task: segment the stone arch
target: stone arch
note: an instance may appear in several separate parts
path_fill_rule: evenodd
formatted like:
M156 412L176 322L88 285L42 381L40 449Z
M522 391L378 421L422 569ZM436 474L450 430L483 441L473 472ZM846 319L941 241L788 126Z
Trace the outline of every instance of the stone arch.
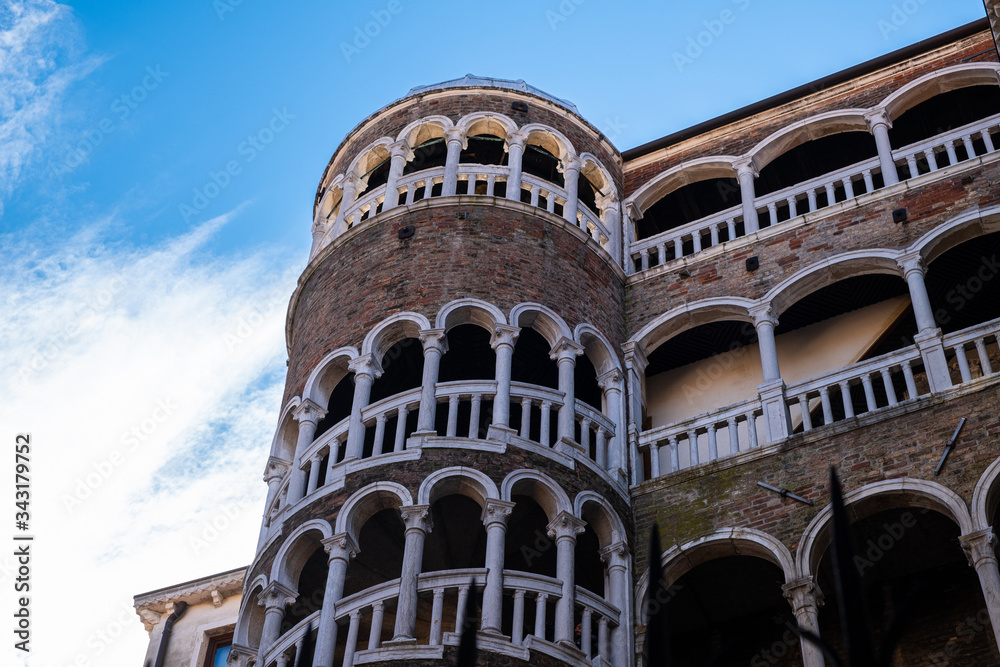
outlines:
M607 337L590 324L582 323L575 327L573 333L573 340L583 346L585 353L594 365L599 375L616 369L622 371L622 366L620 361Z
M820 289L844 279L869 274L886 274L899 276L902 281L902 272L897 263L897 259L901 253L897 251L877 249L852 251L833 256L801 269L783 280L770 290L760 301L771 306L774 312L778 316L794 303Z
M962 88L979 85L998 85L998 67L997 63L973 62L943 68L920 77L903 86L882 100L878 107L885 110L888 119L894 120L911 108L937 95Z
M964 212L936 227L924 235L909 247L905 252L918 251L926 263L930 263L942 254L968 240L998 231L1000 231L1000 206L994 206L983 210L976 208Z
M934 510L953 520L959 526L962 536L973 531L973 522L965 503L957 493L936 482L904 477L869 484L845 494L844 501L850 520L854 522L878 511L892 507L919 507ZM823 555L832 540L832 505L827 504L807 526L799 545L796 560L796 571L802 576L814 576Z
M509 320L512 325L523 328L531 327L544 337L549 344L554 347L561 338L572 339L572 333L565 321L552 309L537 303L528 302L517 305L511 310Z
M642 186L625 201L631 209L641 214L666 195L686 185L705 180L716 178L735 178L736 170L733 164L739 158L732 156L709 156L688 161L660 173Z
M388 158L390 154L389 146L394 142L390 137L382 137L373 141L356 155L345 171L347 177L353 176L358 178L362 177L378 164Z
M525 143L540 146L551 153L564 162L568 159L577 155L572 143L566 136L559 131L549 126L537 123L533 123L523 126L520 130L526 134Z
M471 298L453 300L440 309L435 319L435 328L447 330L462 324L476 324L492 333L497 325L507 324L507 320L502 311L494 305L482 300Z
M282 411L278 422L278 426L273 437L269 456L289 462L293 460L297 443L298 425L292 415L293 411L301 402L300 397L293 397Z
M263 624L264 610L258 605L257 600L259 593L268 586L268 577L264 574L260 574L244 588L248 593L242 597L233 643L255 649L259 647L259 633L262 629ZM258 635L256 644L251 638L254 634ZM253 632L256 628L257 632Z
M784 153L802 144L834 134L857 131L870 132L865 116L865 109L845 109L832 111L815 115L792 124L775 132L756 145L748 154L758 170L762 170L766 165Z
M507 116L491 112L473 112L461 118L455 125L463 129L466 137L470 137L479 134L489 134L506 140L509 133L517 130L517 124Z
M681 305L670 310L651 321L632 337L629 342L634 342L644 354L649 354L671 338L691 328L718 321L731 320L746 322L753 322L749 310L757 302L741 297L722 297L701 300Z
M542 508L551 522L561 512L571 512L573 507L567 494L556 482L543 473L529 469L521 469L508 474L501 484L501 499L512 502L512 496L516 493L532 497Z
M453 120L444 115L432 115L420 118L410 123L397 134L396 141L405 141L411 149L431 139L444 138L444 129L454 126Z
M574 500L574 515L590 524L597 535L602 548L626 540L625 530L620 518L607 500L594 491L587 490L579 493Z
M499 493L495 483L485 474L472 468L461 466L454 466L435 471L426 477L419 487L417 504L424 505L431 505L443 496L456 494L468 497L483 507L488 499L499 499Z
M412 496L408 490L400 484L382 481L370 484L356 491L342 506L337 516L336 523L336 534L347 533L358 544L361 529L366 521L373 515L379 511L392 508L398 509L403 506L408 506L413 504Z
M974 530L982 530L990 528L992 523L990 518L991 510L995 510L1000 500L1000 484L998 480L1000 476L1000 458L998 458L984 471L977 483L972 496L972 518Z
M379 362L392 345L406 338L417 338L420 331L430 329L430 322L426 317L418 313L408 312L402 312L386 318L372 329L366 336L362 344L361 355L373 354L375 362Z
M710 534L669 549L660 556L664 582L668 588L685 574L704 562L725 556L753 556L772 563L783 571L786 583L797 579L795 562L786 546L778 539L759 530L746 528L729 528L717 530ZM649 584L649 570L645 569L637 583L635 596L636 616L641 624L645 622L645 597Z
M310 374L305 383L302 394L306 399L311 400L317 404L324 407L329 403L330 396L335 387L349 373L349 363L359 356L357 349L349 346L345 346L328 353L313 370Z
M582 152L579 157L582 163L581 170L581 175L585 176L591 183L596 188L605 196L612 194L617 195L617 191L610 173L596 156L589 152Z
M330 525L327 521L319 519L313 519L300 525L285 539L274 560L270 577L271 581L278 582L294 590L297 586L299 573L307 560L314 553L317 546L321 546L321 540L332 537L333 533Z

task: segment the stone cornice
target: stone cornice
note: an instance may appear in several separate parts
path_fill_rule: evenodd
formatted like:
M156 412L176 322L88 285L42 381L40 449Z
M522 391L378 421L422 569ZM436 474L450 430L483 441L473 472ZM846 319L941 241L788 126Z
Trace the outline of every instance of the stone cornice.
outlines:
M212 602L214 605L218 595L223 599L241 594L247 567L215 575L134 596L134 606L138 614L145 619L142 612L147 611L161 614L166 612L168 604L175 604L181 600L191 605Z

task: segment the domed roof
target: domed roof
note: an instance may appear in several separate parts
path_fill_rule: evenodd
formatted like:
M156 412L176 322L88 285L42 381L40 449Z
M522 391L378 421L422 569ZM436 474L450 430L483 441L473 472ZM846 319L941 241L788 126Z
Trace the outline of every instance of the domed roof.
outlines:
M450 88L487 87L499 88L529 93L557 104L566 108L574 113L579 114L577 107L569 101L555 97L535 87L528 84L523 79L513 80L479 76L468 74L464 77L435 84L414 87L407 93L406 97L432 91Z

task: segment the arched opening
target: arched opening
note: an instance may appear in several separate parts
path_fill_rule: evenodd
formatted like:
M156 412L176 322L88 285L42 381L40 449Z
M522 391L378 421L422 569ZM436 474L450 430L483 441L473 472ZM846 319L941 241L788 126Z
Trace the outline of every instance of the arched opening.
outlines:
M897 274L866 274L841 280L821 288L801 298L780 314L775 334L781 374L787 385L793 384L910 346L917 330L906 284ZM857 380L849 385L852 414L858 415L890 404L884 377L872 375L871 380L877 405L868 407L864 384ZM900 400L912 399L902 366L892 366L889 372L893 396ZM820 392L810 392L806 397L812 426L823 424L825 418ZM833 421L841 421L847 414L842 390L828 391ZM911 366L918 395L929 391L926 374L919 360ZM791 408L794 431L804 428L800 406L796 404Z
M328 557L323 547L317 547L306 561L299 576L296 588L297 594L295 601L290 605L286 607L281 629L282 635L309 616L322 608L328 571Z
M443 137L435 137L427 140L413 148L413 158L408 161L403 170L403 175L405 176L415 172L444 166L447 158L447 143ZM413 191L413 202L434 196L439 196L443 187L441 183L436 183L431 187L431 192L427 192L426 185L422 184Z
M892 618L903 610L906 615L892 665L941 664L983 665L997 663L998 656L992 640L993 635L977 575L968 562L958 542L960 530L953 520L933 510L916 507L892 507L893 501L882 498L874 512L852 524L851 531L855 553L853 566L862 577L869 623L878 646ZM820 636L843 655L843 635L839 622L839 606L834 579L832 556L829 549L823 556L817 571L817 582L827 601L819 610Z
M637 239L642 240L737 206L741 204L741 193L738 181L734 178L712 178L683 185L664 196L644 211L643 216L637 223ZM720 241L728 241L728 229L724 225L720 230ZM737 224L737 236L743 235L742 222ZM693 241L686 241L692 248L683 250L685 255L693 251ZM703 243L703 247L710 245L710 238L708 243Z
M970 124L1000 113L1000 88L996 85L977 85L942 93L915 105L893 120L893 126L889 131L890 142L894 149L905 147ZM985 154L986 146L979 134L972 137L976 154ZM947 152L938 146L935 156L937 165L948 165ZM970 158L963 142L959 141L954 145L959 160ZM918 167L921 174L929 170L926 157L918 156Z
M263 590L262 586L257 586L247 597L248 602L244 607L243 623L239 624L247 629L241 632L242 637L237 638L237 642L243 643L249 648L254 649L258 649L262 635L265 617L265 609L258 604L259 597Z
M433 522L433 530L425 538L422 571L427 572L484 567L486 554L486 532L481 519L482 509L478 503L469 497L458 494L450 494L439 499L431 505L431 515Z
M760 170L760 174L755 183L755 190L758 197L772 193L870 159L876 158L878 154L874 137L871 133L863 131L850 131L838 133L803 143L785 152L771 161ZM817 207L824 207L846 199L845 187L838 181L835 185L835 201L829 201L825 188L816 188ZM772 221L768 212L760 213L760 226L764 227L790 218L788 202L778 202L778 218ZM863 178L857 177L852 186L855 194L866 192ZM797 205L798 211L809 211L807 195L802 194ZM875 174L874 179L876 189L884 185L881 175Z
M439 383L495 379L496 355L490 344L491 336L487 330L475 324L460 324L449 329L447 333L448 350L441 359L439 370ZM488 397L481 398L478 423L473 429L470 421L473 415L471 397L461 395L457 415L457 434L475 433L476 437L485 438L491 419L490 401ZM442 402L437 405L435 420L439 434L445 434L449 408L447 402Z
M387 508L374 513L365 523L358 536L358 553L349 563L346 574L344 592L345 597L401 576L405 540L403 523L397 508Z
M344 376L333 389L326 407L328 413L318 422L315 437L320 437L332 427L350 416L354 395L354 375L352 371Z
M559 389L558 365L550 356L551 347L546 339L537 331L529 327L522 327L513 352L511 371L511 382L519 382L555 390ZM528 438L535 442L541 442L541 406L538 401L534 401L531 408ZM510 427L516 430L521 431L522 417L520 399L512 398L510 417ZM552 418L557 409L554 405L550 410L550 424L554 426L549 430L550 442L540 444L550 446L557 436L556 421Z
M526 144L522 160L522 172L535 176L560 187L564 187L565 183L563 175L559 170L560 161L558 157L542 146L530 143Z
M672 337L647 355L648 363L645 372L644 430L677 422L755 397L763 378L756 331L751 323L732 320L721 320L690 328ZM720 427L717 433L719 451L739 452L740 442L749 443L749 420L743 419L737 424L738 440L731 443L728 428ZM690 444L679 447L679 462L682 468L691 464ZM699 461L709 460L707 437L699 437ZM662 447L660 470L669 470L667 447ZM651 462L647 460L645 469L649 471Z
M490 134L478 134L467 139L468 146L460 154L460 163L467 163L487 165L507 165L508 156L505 146L505 140L501 137Z
M585 174L581 173L578 182L577 189L578 203L584 205L592 212L596 214L599 211L596 203L596 198L598 190Z
M372 384L369 405L407 391L421 387L424 357L420 339L409 337L398 341L387 350L381 360L383 375ZM396 432L400 414L395 409L388 413L383 432L382 453L390 449L389 443L394 443L393 436ZM366 422L363 457L371 456L374 451L377 427L377 420ZM405 432L407 438L416 430L418 415L417 410L407 412ZM342 453L338 460L344 458Z
M723 664L728 665L751 665L764 664L785 667L801 664L799 640L786 624L795 624L792 609L783 595L784 574L777 565L758 557L733 555L716 558L698 565L679 578L667 591L665 601L651 601L650 605L665 605L667 612L667 624L672 664L685 665ZM646 643L659 639L646 636Z
M601 543L599 537L589 522L585 527L584 532L577 536L575 551L575 583L601 597L605 597L606 569L600 558Z
M531 573L555 579L557 566L557 551L555 543L547 534L548 517L538 502L529 495L512 494L511 500L516 503L508 520L505 541L504 571ZM531 634L536 625L537 599L530 592L524 600L524 622L525 634ZM502 631L509 636L512 632L514 603L512 595L505 592L503 606ZM554 640L554 620L555 600L547 600L546 605L544 639Z

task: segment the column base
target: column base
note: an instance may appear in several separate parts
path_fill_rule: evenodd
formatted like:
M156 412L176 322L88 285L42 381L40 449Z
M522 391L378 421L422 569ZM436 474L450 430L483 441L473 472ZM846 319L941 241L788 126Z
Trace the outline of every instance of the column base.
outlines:
M573 452L583 452L582 445L569 438L563 436L558 439L552 448L558 452L571 457Z
M951 375L948 366L942 338L942 333L940 329L921 331L914 336L914 342L921 354L931 391L936 392L946 390L952 386Z
M382 642L380 648L396 648L417 645L417 639L412 637L400 637L395 637L389 640Z
M765 424L765 434L768 443L777 442L789 436L792 431L790 412L786 400L785 391L786 387L782 379L771 381L756 387L760 396Z
M508 426L494 425L489 425L486 439L510 444L512 437L518 437L518 431Z

